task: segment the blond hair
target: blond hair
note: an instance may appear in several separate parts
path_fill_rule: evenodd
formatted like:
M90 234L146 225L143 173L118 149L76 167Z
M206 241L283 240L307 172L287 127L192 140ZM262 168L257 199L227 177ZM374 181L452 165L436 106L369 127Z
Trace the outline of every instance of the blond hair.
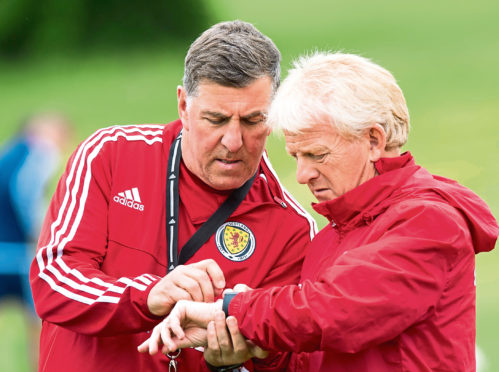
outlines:
M268 124L273 128L295 133L319 123L329 123L345 138L358 138L371 126L377 124L382 125L387 137L386 150L402 147L407 140L409 128L409 114L403 93L390 72L366 58L351 54L324 52L317 52L311 55L305 55L296 60L293 67L279 89L269 111Z

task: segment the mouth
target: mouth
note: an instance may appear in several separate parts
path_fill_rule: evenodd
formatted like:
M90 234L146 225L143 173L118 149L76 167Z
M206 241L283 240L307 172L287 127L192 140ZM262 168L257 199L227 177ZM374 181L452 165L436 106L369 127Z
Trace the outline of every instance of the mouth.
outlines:
M327 188L314 188L316 189L311 189L311 191L318 201L328 200L327 196L329 191L331 191Z
M224 164L234 164L240 162L240 160L234 160L222 159L218 159L216 160Z
M220 158L216 159L216 161L219 166L220 167L228 171L234 171L238 169L239 169L240 165L243 163L242 160L236 159L229 159Z

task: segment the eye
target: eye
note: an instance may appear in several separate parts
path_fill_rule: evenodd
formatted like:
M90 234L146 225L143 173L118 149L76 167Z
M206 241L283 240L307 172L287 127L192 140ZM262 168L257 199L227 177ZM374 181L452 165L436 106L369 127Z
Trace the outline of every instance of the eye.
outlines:
M222 118L224 117L218 118L203 117L203 119L209 122L210 123L215 125L219 125L225 123L227 120L227 118Z
M319 161L323 160L327 155L327 153L323 153L319 154L309 154L309 157L314 160Z
M244 123L250 125L256 125L265 121L265 117L263 115L259 115L257 116L243 119Z

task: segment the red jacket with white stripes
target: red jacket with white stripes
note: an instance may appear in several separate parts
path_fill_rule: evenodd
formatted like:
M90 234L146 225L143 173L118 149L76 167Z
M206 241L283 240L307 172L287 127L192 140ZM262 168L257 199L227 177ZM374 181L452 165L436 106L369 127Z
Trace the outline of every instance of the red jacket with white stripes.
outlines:
M487 205L472 192L453 181L432 175L416 164L408 152L399 157L383 159L376 163L379 175L338 198L317 204L313 207L331 222L318 233L311 245L303 266L301 284L265 290L255 290L236 295L229 304L229 314L236 316L242 333L265 348L293 351L289 371L375 371L475 371L475 253L493 250L499 228Z
M160 320L149 312L146 304L148 293L158 279L166 274L167 257L165 221L166 171L170 145L181 129L179 120L166 126L156 125L112 127L99 130L80 145L71 157L51 202L42 230L36 255L31 268L30 278L36 309L43 321L39 366L41 371L132 371L167 370L169 359L161 354L153 357L138 353L136 347L147 338L147 334ZM223 229L213 236L187 263L191 263L210 258L214 259L223 270L228 288L240 282L253 287L267 287L297 282L305 252L316 230L315 223L281 186L264 153L257 178L245 199L228 219L230 228ZM182 163L180 170L179 247L200 227L226 198L228 193L211 189L188 171ZM178 360L179 371L205 370L202 352L192 349L185 349ZM232 248L245 250L239 262L226 253L231 231L246 235L250 243Z

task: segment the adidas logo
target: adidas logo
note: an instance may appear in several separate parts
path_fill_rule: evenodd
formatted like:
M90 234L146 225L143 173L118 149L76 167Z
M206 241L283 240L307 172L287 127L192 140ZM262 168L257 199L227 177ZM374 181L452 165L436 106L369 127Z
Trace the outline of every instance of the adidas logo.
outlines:
M127 190L123 192L118 193L113 199L114 202L121 204L130 208L142 211L144 210L144 206L141 201L139 194L138 188L135 187L130 190Z

